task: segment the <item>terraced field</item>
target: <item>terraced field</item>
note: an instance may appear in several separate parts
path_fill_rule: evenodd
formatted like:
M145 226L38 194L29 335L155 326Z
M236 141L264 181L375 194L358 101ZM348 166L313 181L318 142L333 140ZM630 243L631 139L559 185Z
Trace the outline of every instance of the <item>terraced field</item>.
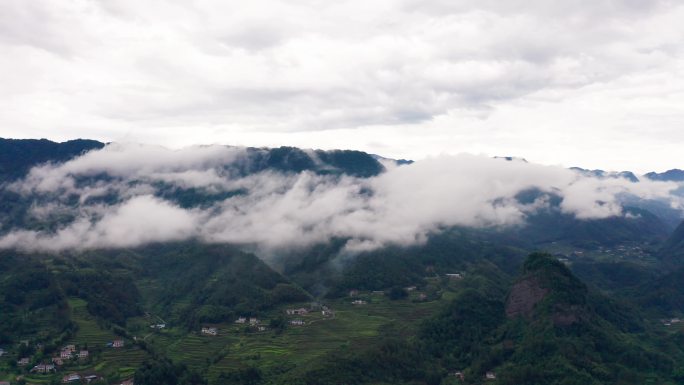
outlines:
M219 355L224 348L234 341L230 338L217 338L205 336L201 336L194 334L189 334L176 340L167 346L167 351L170 357L175 361L182 362L191 367L198 369L206 368L213 359Z
M51 380L51 377L42 375L38 375L32 374L33 375L28 375L24 377L27 382L27 383L34 384L49 384Z
M255 366L268 373L290 370L292 375L309 367L316 358L332 352L347 349L356 349L374 343L387 325L402 329L413 330L412 326L433 314L455 294L446 292L441 300L429 302L415 302L410 299L393 301L379 295L365 297L369 302L365 305L352 305L348 298L335 301L329 304L335 311L335 318L324 318L317 312L302 316L292 316L287 319L303 319L307 324L303 326L288 326L283 333L277 335L274 331L258 332L247 332L244 325L227 324L211 325L219 328L219 336L204 336L197 333L187 334L181 330L172 329L157 333L149 339L155 347L162 350L175 361L184 363L208 376L212 382L223 372L227 372L243 366ZM270 314L271 319L285 310L281 309L277 312ZM264 318L262 323L267 325L269 318Z
M93 368L95 371L102 372L106 372L115 369L121 378L132 376L136 370L148 356L148 352L136 347L117 349L109 349L103 352L100 356L101 361Z
M86 307L87 303L81 299L74 298L69 300L69 304L72 312L72 320L78 324L79 328L77 334L68 342L82 347L86 345L90 348L104 347L106 343L117 337L110 331L100 327L94 317L89 314Z
M334 310L334 317L326 318L316 311L302 316L286 316L286 320L301 319L306 323L302 326L289 325L280 333L270 330L259 332L250 331L248 326L231 323L212 325L219 329L218 336L204 336L197 331L189 332L182 328L169 325L163 330L149 329L150 319L156 320L155 316L139 317L129 321L129 332L145 340L152 349L164 354L174 361L183 363L205 375L212 385L217 384L217 379L223 372L227 373L246 366L258 367L265 375L281 379L286 382L316 365L317 359L335 351L354 351L375 343L387 328L409 335L415 331L415 325L436 312L454 296L454 292L444 291L441 299L428 302L417 302L415 292L407 299L392 301L382 295L367 293L360 294L368 303L361 305L353 305L349 297L326 303ZM58 376L73 372L86 373L95 373L111 378L125 379L131 377L143 361L149 357L149 353L127 340L125 347L120 349L105 348L106 343L119 337L88 313L85 300L71 298L69 302L72 318L78 325L78 331L68 342L83 347L87 346L90 353L90 360L78 363L72 363L60 371ZM285 307L262 316L262 325L268 326L270 320L285 314ZM51 376L28 375L29 382L37 384L48 384ZM308 303L287 306L296 308L309 307Z
M120 378L132 376L136 368L148 357L148 353L134 345L116 349L106 347L107 343L119 337L110 331L98 325L97 320L87 312L86 302L80 299L70 299L69 303L72 311L72 318L79 326L78 333L68 342L81 347L87 346L91 356L90 360L81 365L68 367L69 372L94 372L104 375L116 375Z

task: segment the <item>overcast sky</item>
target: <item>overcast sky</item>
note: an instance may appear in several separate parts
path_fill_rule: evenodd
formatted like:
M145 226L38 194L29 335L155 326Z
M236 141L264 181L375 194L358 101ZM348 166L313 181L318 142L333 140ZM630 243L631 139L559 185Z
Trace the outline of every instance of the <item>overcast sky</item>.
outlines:
M433 155L462 153L521 156L538 163L642 171L684 168L684 3L676 1L638 0L571 0L559 2L544 0L347 0L252 0L243 2L132 0L2 0L0 10L0 137L67 139L81 137L112 141L136 141L176 147L213 143L259 146L293 145L302 147L359 149L390 157L419 159Z

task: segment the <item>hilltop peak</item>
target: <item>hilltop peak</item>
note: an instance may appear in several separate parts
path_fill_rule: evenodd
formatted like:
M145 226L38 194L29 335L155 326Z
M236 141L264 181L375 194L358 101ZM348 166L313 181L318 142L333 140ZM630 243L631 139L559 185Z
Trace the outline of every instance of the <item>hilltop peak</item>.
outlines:
M680 182L684 181L684 170L678 169L672 169L661 173L651 172L644 175L651 180L662 181L671 181Z
M540 317L550 316L556 326L566 326L579 321L583 317L582 306L586 303L587 287L568 270L564 265L549 254L536 252L530 255L526 260L523 266L523 273L512 287L506 302L506 317L511 318L522 317L529 320L534 320Z

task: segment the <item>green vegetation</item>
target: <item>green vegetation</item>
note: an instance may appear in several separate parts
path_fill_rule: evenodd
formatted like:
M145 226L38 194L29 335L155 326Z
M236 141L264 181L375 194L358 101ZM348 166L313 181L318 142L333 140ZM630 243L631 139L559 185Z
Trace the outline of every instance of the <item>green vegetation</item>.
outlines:
M24 375L33 382L45 383L67 372L95 373L111 383L135 376L143 384L161 384L173 377L180 384L340 384L444 384L459 383L450 373L462 372L465 383L482 384L486 372L496 373L496 384L579 384L676 383L684 371L683 332L665 328L641 309L647 308L639 295L627 303L625 280L616 277L612 298L579 280L564 264L547 254L535 253L519 264L518 279L509 273L511 269L505 258L517 258L519 250L496 246L455 231L435 238L422 248L382 250L345 263L333 279L329 297L316 300L295 283L254 257L230 246L187 243L152 245L133 250L104 250L55 256L3 253L0 259L5 309L2 346L9 351L0 361L0 379ZM53 376L27 372L33 365L50 360L67 343L90 352L88 359L70 360ZM106 345L117 338L126 342L124 348L111 348ZM31 358L29 366L17 367L15 361L24 356ZM308 314L286 314L285 309L312 309ZM217 328L217 336L201 334L201 327ZM526 307L511 310L511 303L534 302ZM249 318L258 318L261 323L249 326ZM321 271L328 261L310 271ZM246 323L234 322L240 317L247 317ZM303 326L289 323L301 319Z
M449 373L462 372L466 383L479 384L487 371L497 374L496 384L570 384L675 383L683 371L684 353L677 341L684 341L684 333L674 330L667 334L623 299L611 299L577 279L566 266L547 254L534 253L521 264L518 279L513 278L499 261L503 254L518 251L474 242L456 258L447 256L446 246L437 239L423 248L423 255L412 260L397 248L398 273L410 270L422 272L407 280L391 280L381 267L390 264L391 251L366 255L338 271L336 294L311 307L314 300L307 292L251 255L228 246L188 243L153 245L134 250L109 250L57 256L3 254L0 262L6 269L1 281L9 311L1 315L17 329L3 328L3 343L10 353L0 360L0 379L23 374L33 382L46 383L56 376L27 373L34 364L49 361L63 345L72 344L91 353L87 359L67 361L58 373L96 373L111 383L135 376L138 383L219 384L308 384L443 384L458 383ZM510 310L521 298L535 302L523 311ZM341 293L364 276L369 283L345 294ZM27 367L17 367L15 361L26 355L32 359ZM312 309L308 314L287 315L285 309ZM106 346L115 339L126 341L123 349ZM217 336L199 333L202 327L217 328ZM491 251L492 263L475 254ZM261 323L249 326L249 318L258 318ZM369 268L375 256L380 267ZM12 292L22 292L23 298L13 298ZM445 277L458 270L460 278ZM234 322L240 317L247 317L246 323ZM289 324L297 318L303 325ZM450 235L452 242L462 236Z
M23 374L37 381L52 377L26 373L33 365L51 360L63 345L72 344L91 353L87 360L68 361L58 372L93 372L115 381L130 377L147 359L151 368L159 360L168 358L184 365L213 382L228 378L242 378L245 368L255 368L264 380L279 378L297 379L329 353L374 347L387 325L399 323L406 330L415 329L419 321L429 317L451 297L451 283L446 280L446 286L431 277L421 291L430 294L430 298L420 299L417 293L395 288L401 294L390 299L382 293L360 292L368 304L361 306L351 305L352 297L323 301L333 310L324 317L320 308L300 317L286 316L285 308L309 308L312 300L309 294L253 256L230 247L183 243L151 246L131 251L101 251L55 256L5 253L0 261L7 268L2 280L4 293L21 292L27 297L13 307L16 311L2 313L10 325L22 324L22 328L5 330L6 337L1 345L10 351L0 369L0 378ZM30 295L34 287L42 294L45 290L56 299L47 308L60 310L63 323L58 325L54 313L47 313L43 320L35 315L47 310L33 305L38 296ZM263 331L233 323L239 316L258 317L267 330ZM200 326L210 325L220 329L219 336L205 336L198 333ZM23 321L22 311L32 306L35 325ZM22 369L11 365L24 355L31 357L31 363ZM119 350L105 346L115 339L124 339L127 345ZM15 349L23 339L28 339L31 349ZM306 323L302 326L289 325L289 321L299 317ZM154 329L149 326L165 323L164 329Z
M163 358L156 358L145 361L135 374L134 380L136 384L147 385L202 385L207 383L200 375L193 371L187 369L186 365L174 363L167 359Z
M24 339L48 339L52 337L70 333L73 328L68 316L68 307L65 295L60 291L57 281L53 275L48 272L43 264L38 261L23 258L7 252L1 252L0 257L0 298L2 311L0 311L0 346L7 344L15 344Z

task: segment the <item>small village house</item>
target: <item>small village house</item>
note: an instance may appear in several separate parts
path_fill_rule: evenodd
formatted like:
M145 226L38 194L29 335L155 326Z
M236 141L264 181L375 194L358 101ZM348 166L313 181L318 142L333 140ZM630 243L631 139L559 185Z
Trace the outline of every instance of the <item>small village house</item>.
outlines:
M294 326L301 326L305 325L305 322L302 320L300 319L290 320L290 324Z
M288 309L286 310L286 314L291 315L305 315L309 313L308 309L302 308L298 308L300 309Z
M29 364L30 363L30 359L26 357L22 358L17 362L18 367L19 366L25 366Z
M63 346L60 353L60 358L65 359L70 359L75 351L76 351L76 346L72 344L70 345Z
M0 385L11 385L11 383L7 381L0 381Z
M351 302L353 303L351 304L356 305L364 305L368 303L364 300L355 300Z
M79 359L84 359L88 358L89 354L90 353L86 350L80 350L78 354Z
M81 376L77 373L73 373L63 377L62 381L63 383L67 383L80 382L81 380Z
M54 357L53 356L52 361L56 366L62 366L64 363L62 359L63 358L58 357Z
M487 372L485 375L485 379L488 380L495 380L496 378L496 374L493 372Z
M55 365L53 364L41 364L34 366L31 370L31 372L45 374L55 371Z
M124 341L121 339L117 339L112 342L112 347L115 348L119 348L124 347Z
M464 380L464 375L462 371L454 371L449 373L449 376L452 376L457 378L462 381Z
M260 323L260 320L256 318L253 318L253 317L249 319L249 324L252 325L256 325Z
M349 295L350 297L354 297L359 295L359 290L355 289L353 289L349 291Z
M245 324L247 321L248 320L244 317L240 317L234 322L237 324Z
M218 332L217 328L211 327L204 327L201 329L201 333L205 335L217 336Z

